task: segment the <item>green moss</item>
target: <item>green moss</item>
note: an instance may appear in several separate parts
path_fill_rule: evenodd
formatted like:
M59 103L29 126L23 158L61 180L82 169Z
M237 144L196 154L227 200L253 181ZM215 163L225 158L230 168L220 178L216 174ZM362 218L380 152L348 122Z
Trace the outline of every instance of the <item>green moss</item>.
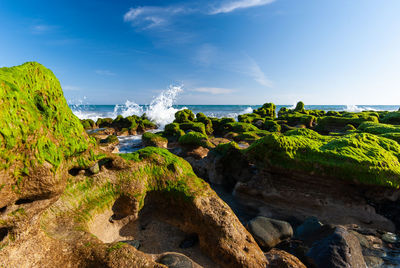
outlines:
M112 126L113 119L111 118L98 118L96 122L96 125L100 128L107 128Z
M306 113L305 106L303 102L301 101L299 101L296 105L295 110L294 108L294 112L305 113Z
M184 110L177 111L175 114L175 118L174 122L177 123L181 123L190 122L194 121L195 117L193 112L192 111L188 109L184 109Z
M270 132L279 132L281 131L281 127L276 121L270 120L266 120L264 124L265 129Z
M185 131L189 131L189 130L201 133L205 135L207 135L205 125L203 123L199 122L190 122L186 123L180 123L179 125L180 129L181 129Z
M180 137L179 140L178 140L181 145L192 146L200 146L208 148L214 147L213 146L211 142L210 143L207 136L201 133L197 132L190 132Z
M230 132L234 132L238 133L255 131L259 131L259 129L253 125L248 123L235 122L231 122L223 125L224 131L225 133Z
M204 115L203 113L198 113L196 116L196 121L199 122L203 123L205 127L205 131L207 135L209 135L213 133L213 129L212 120Z
M111 125L114 129L121 130L125 128L125 129L132 130L136 130L138 127L138 123L137 121L141 120L136 116L129 116L125 118L121 115L119 115L112 121Z
M0 168L16 167L13 173L16 181L21 181L29 169L48 162L53 165L54 173L63 161L69 158L77 156L88 149L90 142L79 119L72 113L66 102L59 82L50 70L35 62L29 62L22 65L10 68L0 68L0 164Z
M246 151L249 158L260 166L269 169L281 169L286 171L307 173L314 176L330 177L338 179L346 179L360 183L398 187L400 183L400 167L398 158L400 155L400 145L392 140L365 133L361 133L351 134L340 137L330 137L322 136L310 130L299 130L301 129L283 134L270 134L252 144Z
M91 129L95 127L96 126L95 122L91 119L82 119L80 120L85 130L86 129Z
M276 113L275 115L276 108L275 104L271 103L264 103L263 106L253 111L253 113L257 114L264 118L267 117L271 118L275 118Z
M246 142L251 143L259 139L261 137L255 133L257 132L244 132L234 137L234 140L237 142L242 141Z
M170 123L172 124L167 124L164 129L164 136L168 137L169 138L177 139L186 133L184 131L180 129L179 123Z
M318 132L325 133L333 132L338 131L342 131L345 129L346 125L350 124L356 127L360 126L363 122L373 122L378 123L378 118L375 116L370 116L367 114L360 113L356 114L350 114L346 116L339 117L337 116L326 116L319 119L316 127L315 128Z
M262 119L261 115L260 115L256 113L250 113L248 114L239 115L238 117L238 121L244 123L251 123L255 121L256 120L260 120Z
M278 115L278 119L286 121L288 125L292 126L299 125L304 125L307 127L312 127L314 123L316 120L315 116L310 115L297 112L290 112L292 111L286 112L280 112Z
M167 144L168 142L168 140L160 135L149 132L145 132L142 136L142 140L145 145L148 146L154 146L158 147L162 144Z
M125 246L123 245L127 245L125 243L121 242L116 242L118 243L114 243L109 247L107 248L107 252L110 253L123 247Z
M108 137L100 141L100 143L107 144L119 144L119 140L117 136L115 135L108 135L110 136L106 136Z
M386 124L371 122L363 122L358 128L359 131L373 134L377 134L396 133L400 133L400 125L394 125Z
M400 111L396 111L398 112L390 112L388 113L383 117L381 121L382 123L393 124L400 125Z

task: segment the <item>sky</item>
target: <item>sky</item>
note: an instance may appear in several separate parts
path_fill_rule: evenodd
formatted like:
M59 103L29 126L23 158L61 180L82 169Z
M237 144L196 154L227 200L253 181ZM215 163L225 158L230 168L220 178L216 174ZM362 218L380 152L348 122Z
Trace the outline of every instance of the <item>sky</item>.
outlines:
M300 100L308 104L400 104L400 0L188 0L182 1L148 0L144 1L110 0L67 0L0 0L0 66L13 66L29 61L36 61L51 69L60 80L65 96L69 103L99 104L121 104L128 100L141 104L147 104L156 96L171 85L181 85L184 90L178 99L178 104L261 104L269 101L278 104L292 104Z

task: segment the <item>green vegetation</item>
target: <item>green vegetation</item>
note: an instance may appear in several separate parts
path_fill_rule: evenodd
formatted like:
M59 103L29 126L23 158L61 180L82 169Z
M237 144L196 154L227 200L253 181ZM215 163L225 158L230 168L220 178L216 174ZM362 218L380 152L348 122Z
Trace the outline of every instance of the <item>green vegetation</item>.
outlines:
M119 144L119 141L117 136L115 135L109 135L108 137L100 141L100 143L107 144Z
M392 140L366 133L358 133L350 134L340 137L323 136L309 129L297 129L299 130L289 131L284 134L270 134L252 144L246 151L246 155L253 161L260 166L271 169L293 170L290 172L304 172L314 176L331 177L336 179L340 178L367 184L381 185L393 187L398 187L400 183L400 166L399 162L400 152L400 145Z
M251 124L247 123L235 122L231 122L223 125L224 131L225 133L232 132L240 133L244 132L259 131L259 129L255 126Z
M164 136L168 137L170 139L180 139L178 138L182 136L186 133L184 131L180 129L180 127L178 123L170 123L172 124L167 124L164 129Z
M85 130L86 129L91 129L95 127L96 126L95 122L91 119L82 119L80 120Z
M190 122L194 121L195 117L193 112L192 111L188 109L184 109L184 110L177 111L175 114L175 119L174 123L183 123Z
M400 125L400 111L396 111L398 112L390 112L388 113L383 117L381 121L382 123L393 124Z
M32 167L37 167L47 162L52 165L54 173L65 159L78 156L88 149L90 142L79 119L72 113L66 102L59 82L51 71L38 63L29 62L19 66L8 68L0 68L0 169L7 169L13 166L13 175L16 182L20 182Z
M275 113L276 108L275 104L271 103L264 103L262 107L253 111L256 114L261 115L259 116L264 117L275 118Z
M355 127L361 126L360 125L364 122L373 122L378 123L378 118L375 116L371 116L367 114L363 113L356 113L358 114L354 114L346 115L341 117L335 116L326 116L319 119L316 127L315 130L321 133L325 134L330 132L339 131L343 131L347 125L351 124Z
M358 128L359 131L373 134L377 134L396 133L400 133L400 125L394 125L386 124L371 122L363 122Z
M209 142L207 135L197 132L188 132L188 133L180 137L179 140L178 140L181 145L192 146L200 146L208 148L214 147L213 146L211 142Z
M142 136L142 140L145 145L148 146L162 147L167 145L168 141L168 140L160 135L152 133L153 132L145 132Z
M196 116L196 121L199 122L203 123L205 127L205 133L209 135L213 133L213 127L211 119L207 117L202 113L198 113Z
M193 131L198 132L202 134L207 135L206 133L205 126L203 123L199 122L190 122L186 123L180 123L179 125L180 129L181 129L185 131Z
M281 127L276 121L270 120L266 120L264 124L265 129L270 132L279 132L281 131Z

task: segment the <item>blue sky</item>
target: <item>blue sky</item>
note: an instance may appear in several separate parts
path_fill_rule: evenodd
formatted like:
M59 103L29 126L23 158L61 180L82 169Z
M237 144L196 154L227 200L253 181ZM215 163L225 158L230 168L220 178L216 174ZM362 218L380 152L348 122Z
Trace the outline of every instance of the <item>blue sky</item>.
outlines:
M226 0L176 1L154 0L141 1L107 0L87 1L1 0L0 5L0 66L13 66L28 61L37 61L52 69L61 82L67 100L74 103L85 98L84 103L99 104L124 103L127 99L144 105L171 84L184 86L184 91L178 101L182 104L260 104L271 101L280 104L292 104L299 100L309 104L400 104L400 0L373 0Z

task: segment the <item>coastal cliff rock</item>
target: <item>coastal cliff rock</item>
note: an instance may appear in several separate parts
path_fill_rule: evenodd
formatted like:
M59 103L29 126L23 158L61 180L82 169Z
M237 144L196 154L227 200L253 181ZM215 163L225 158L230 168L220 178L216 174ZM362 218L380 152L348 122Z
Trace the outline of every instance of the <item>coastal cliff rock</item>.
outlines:
M164 149L149 147L134 153L119 156L100 151L94 139L88 137L79 121L71 112L63 96L59 82L50 70L37 63L27 63L21 66L0 69L0 100L2 107L0 114L0 266L17 267L166 267L157 263L166 251L180 251L169 244L163 242L190 235L198 237L198 245L183 251L192 260L206 267L265 267L268 263L262 251L231 210L204 181L196 176L188 163ZM129 244L136 237L144 237L139 250ZM166 239L150 239L156 234Z

